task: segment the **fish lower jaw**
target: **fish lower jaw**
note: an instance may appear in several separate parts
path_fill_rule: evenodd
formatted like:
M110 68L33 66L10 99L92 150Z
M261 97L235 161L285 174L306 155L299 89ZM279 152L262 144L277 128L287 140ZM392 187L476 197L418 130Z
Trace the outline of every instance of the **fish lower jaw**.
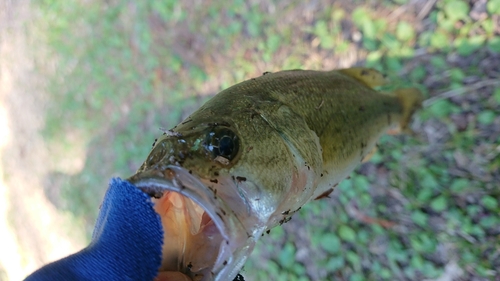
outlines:
M254 247L255 243L261 232L255 230L256 226L246 212L247 208L241 201L237 191L232 188L231 182L224 181L224 189L219 178L219 185L215 186L210 181L206 182L195 176L188 170L179 166L169 165L163 169L142 170L128 179L132 184L152 197L153 207L160 217L164 235L162 250L162 260L156 280L183 280L176 277L161 278L164 276L185 276L186 280L207 281L219 281L230 280L236 276Z
M211 272L216 265L220 247L224 240L216 225L204 209L190 199L176 192L165 192L160 199L155 199L155 211L160 215L164 232L164 236L162 252L162 262L159 272L180 272L184 274L194 281L203 280L210 280Z

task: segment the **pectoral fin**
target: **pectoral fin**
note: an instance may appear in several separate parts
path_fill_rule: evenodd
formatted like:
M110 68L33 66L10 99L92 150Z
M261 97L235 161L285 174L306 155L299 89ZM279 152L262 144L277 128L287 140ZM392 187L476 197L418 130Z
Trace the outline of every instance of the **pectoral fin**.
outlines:
M402 105L403 110L402 117L400 123L400 127L401 131L410 134L414 134L408 127L410 121L412 117L416 110L422 107L423 95L418 89L414 88L408 88L406 89L402 89L394 91L395 96L397 97Z
M361 159L361 163L365 163L369 161L377 151L377 147L375 145L370 152L364 156L362 160Z

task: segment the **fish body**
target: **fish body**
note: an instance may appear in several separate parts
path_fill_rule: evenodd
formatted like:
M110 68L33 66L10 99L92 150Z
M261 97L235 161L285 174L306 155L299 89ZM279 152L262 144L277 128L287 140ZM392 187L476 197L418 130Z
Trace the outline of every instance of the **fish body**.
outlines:
M150 155L130 181L145 190L161 189L156 207L161 216L165 232L164 259L160 271L182 271L195 280L232 280L253 248L254 244L263 232L288 220L294 212L311 199L326 197L373 149L377 140L387 129L396 126L405 131L412 114L421 105L421 94L415 89L399 90L393 93L380 93L373 88L385 83L385 77L373 69L351 68L331 71L294 70L271 73L242 82L219 93L182 122L157 140Z

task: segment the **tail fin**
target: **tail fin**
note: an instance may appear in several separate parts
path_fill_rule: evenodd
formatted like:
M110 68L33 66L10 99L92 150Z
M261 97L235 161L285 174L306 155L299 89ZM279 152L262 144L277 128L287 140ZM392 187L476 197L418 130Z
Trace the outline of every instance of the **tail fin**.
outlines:
M418 89L414 88L398 89L391 93L386 93L397 98L403 106L403 112L399 130L397 131L412 134L408 127L410 121L415 111L422 107L423 95ZM339 72L350 77L371 88L384 85L388 83L388 80L384 74L372 68L355 67L337 70Z
M357 80L363 84L371 88L384 85L388 82L385 75L380 72L376 70L371 68L357 67L351 67L353 68L341 69L337 71L351 77Z
M408 133L412 133L408 126L415 111L422 107L423 95L418 89L414 88L407 88L405 89L401 89L394 91L394 95L398 98L403 108L403 112L400 124L401 131Z

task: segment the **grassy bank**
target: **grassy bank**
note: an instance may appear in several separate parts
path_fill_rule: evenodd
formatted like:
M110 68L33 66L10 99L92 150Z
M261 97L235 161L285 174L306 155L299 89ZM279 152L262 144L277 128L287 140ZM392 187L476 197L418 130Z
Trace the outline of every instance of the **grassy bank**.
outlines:
M214 1L105 1L40 1L34 3L39 11L41 38L48 47L47 57L56 62L54 66L39 65L48 80L51 103L46 115L45 137L53 144L71 150L76 140L86 148L85 166L76 174L52 173L49 178L53 203L61 210L70 211L87 222L86 228L91 231L108 179L114 176L127 177L134 172L145 158L160 128L170 128L220 90L245 79L258 76L263 72L294 68L329 69L359 65L374 67L388 74L397 86L413 85L422 89L428 99L412 126L417 136L384 136L375 156L338 187L331 198L309 203L288 223L263 238L242 273L249 280L265 280L267 276L276 276L276 280L418 280L456 274L458 280L491 280L500 275L499 169L500 165L500 1L352 1L316 1L309 3L294 1L272 5L266 1L235 1L224 5Z

